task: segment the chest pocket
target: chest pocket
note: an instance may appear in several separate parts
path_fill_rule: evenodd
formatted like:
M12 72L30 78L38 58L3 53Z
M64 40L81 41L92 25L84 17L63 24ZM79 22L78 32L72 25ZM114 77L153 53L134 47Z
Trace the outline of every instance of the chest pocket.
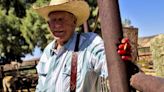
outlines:
M63 73L63 75L69 77L67 76L71 76L71 65L65 65ZM81 67L79 66L78 65L77 74L78 75L79 75L81 71Z
M63 75L66 77L70 77L71 75L71 63L70 62L66 63L66 65L64 67ZM76 64L78 65L77 68L77 74L78 76L81 72L81 68L82 68L80 64Z
M49 59L48 62L44 62L40 61L37 66L37 68L36 66L38 74L44 77L46 77L47 73L48 73L50 64Z

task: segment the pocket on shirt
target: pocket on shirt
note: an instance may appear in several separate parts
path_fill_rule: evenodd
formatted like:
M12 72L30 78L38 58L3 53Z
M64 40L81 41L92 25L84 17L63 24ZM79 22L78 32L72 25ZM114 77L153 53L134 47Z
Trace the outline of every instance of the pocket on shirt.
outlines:
M67 66L64 67L63 75L68 76L72 75L71 74L71 68Z
M37 66L36 67L38 74L42 76L46 76L48 72L49 71L45 69L48 68L44 66L46 66L46 63L42 62L39 62Z
M64 68L63 75L70 76L71 74L71 66L65 66ZM79 69L77 69L77 74L80 74L81 70L81 68Z

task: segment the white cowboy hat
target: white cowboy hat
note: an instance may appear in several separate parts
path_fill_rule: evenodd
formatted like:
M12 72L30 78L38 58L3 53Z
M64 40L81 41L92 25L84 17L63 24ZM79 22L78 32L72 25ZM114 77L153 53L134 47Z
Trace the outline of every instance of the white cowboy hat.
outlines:
M36 12L48 21L49 19L48 15L49 15L50 12L57 11L66 11L72 13L77 19L77 26L78 26L84 23L89 17L90 12L89 9L89 5L83 0L51 0L50 4L48 6L40 7L36 8L38 7L33 7Z

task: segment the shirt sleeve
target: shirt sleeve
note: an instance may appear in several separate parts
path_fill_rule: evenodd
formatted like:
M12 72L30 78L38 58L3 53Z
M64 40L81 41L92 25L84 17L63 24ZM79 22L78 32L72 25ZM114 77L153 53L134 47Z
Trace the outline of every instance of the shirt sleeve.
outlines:
M95 34L92 34L92 37L94 35L96 36L92 38L94 39L90 39L92 40L91 44L90 48L91 46L91 50L92 58L91 63L95 72L100 76L103 77L107 78L106 77L108 76L107 65L105 52L104 43L101 37Z

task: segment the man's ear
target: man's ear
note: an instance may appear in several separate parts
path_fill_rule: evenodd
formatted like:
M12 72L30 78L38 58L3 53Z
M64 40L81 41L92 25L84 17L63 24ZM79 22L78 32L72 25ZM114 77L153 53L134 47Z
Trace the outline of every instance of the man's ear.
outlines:
M49 21L47 21L47 23L50 29L51 29L51 25Z
M74 20L74 24L78 23L77 22L77 20Z
M73 18L74 22L73 20L74 24L77 24L77 19L74 15Z
M47 20L47 24L50 26L49 20L48 22Z

